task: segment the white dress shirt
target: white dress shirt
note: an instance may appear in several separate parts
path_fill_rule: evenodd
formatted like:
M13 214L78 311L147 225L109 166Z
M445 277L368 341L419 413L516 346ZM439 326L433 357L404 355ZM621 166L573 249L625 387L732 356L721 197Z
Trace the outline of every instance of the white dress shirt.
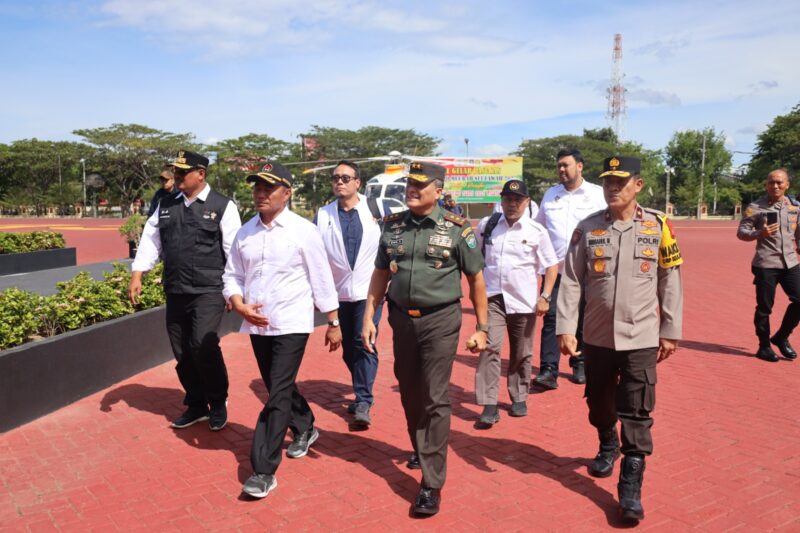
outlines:
M146 221L134 261L131 267L132 271L146 272L152 269L158 262L162 248L160 232L158 228L159 216L159 207L156 208L152 216ZM233 202L229 201L220 222L220 228L222 235L222 246L227 259L236 233L241 226L241 222L238 210ZM181 193L177 196L184 199L184 204L187 208L198 199L205 202L211 190L207 183L205 187L195 198L189 200Z
M365 195L358 194L359 201L354 208L358 214L362 229L362 237L354 268L350 267L343 239L338 210L338 202L334 201L319 210L317 216L317 226L327 251L329 262L338 293L339 300L343 302L355 302L367 299L367 295L381 236L381 229L371 212Z
M530 206L526 211L531 219L536 219L537 215L539 211L539 207L535 201L531 197L530 202ZM493 210L494 213L503 213L502 204L502 200L495 203Z
M324 313L336 310L339 304L336 290L324 245L315 225L285 207L269 225L265 225L258 214L242 226L235 238L223 277L224 286L223 294L227 301L233 295L240 295L247 304L263 304L258 313L267 317L269 324L265 327L260 327L243 320L240 332L268 336L302 333L311 333L314 328L314 306Z
M572 191L567 191L563 184L555 185L547 190L542 199L536 221L547 229L550 239L559 261L559 273L563 272L565 258L571 237L579 222L591 214L607 207L604 197L602 187L589 182L583 179L582 185Z
M488 296L503 294L506 313L534 313L539 294L538 285L538 273L551 266L558 264L558 259L554 251L546 230L540 224L525 216L509 227L505 216L501 216L491 235L492 244L485 247L485 260L484 277ZM483 243L483 232L490 217L485 217L480 221L477 233L480 247Z

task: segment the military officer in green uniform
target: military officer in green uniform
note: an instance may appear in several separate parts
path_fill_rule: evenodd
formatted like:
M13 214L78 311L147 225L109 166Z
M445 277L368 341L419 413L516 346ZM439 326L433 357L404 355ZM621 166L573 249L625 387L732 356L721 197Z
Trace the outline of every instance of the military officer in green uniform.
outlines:
M368 350L373 350L376 336L373 315L391 280L388 292L389 322L393 330L394 370L398 382L409 435L414 450L407 467L423 469L421 487L413 507L414 514L431 515L438 513L446 472L446 461L451 411L448 389L461 326L461 273L465 274L477 319L477 329L467 342L470 351L478 353L486 348L488 330L487 297L482 271L484 264L473 229L466 219L445 210L437 204L443 189L445 167L427 162L413 162L410 166L406 195L409 210L384 217L384 225L363 319L363 341Z
M621 451L624 457L617 487L623 520L637 522L645 516L641 502L641 489L646 456L652 454L651 415L655 405L656 365L673 354L681 337L683 297L680 266L683 261L670 225L663 213L639 206L635 197L643 187L639 158L621 157L606 158L601 175L607 208L586 217L575 228L567 254L557 304L557 333L562 354L578 356L576 335L581 297L585 296L586 303L583 330L586 382L585 394L589 410L589 421L598 431L600 450L588 470L593 477L606 477L612 474L614 463ZM622 446L620 450L616 427L618 419L621 423Z

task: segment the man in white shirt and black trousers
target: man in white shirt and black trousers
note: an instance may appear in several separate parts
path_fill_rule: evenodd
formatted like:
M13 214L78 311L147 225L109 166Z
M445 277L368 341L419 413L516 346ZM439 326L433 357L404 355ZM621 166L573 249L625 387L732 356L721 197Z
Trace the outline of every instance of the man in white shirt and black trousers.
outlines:
M366 429L371 423L370 410L374 402L373 387L378 368L378 355L365 350L362 340L362 325L368 290L381 235L381 227L379 222L382 218L377 202L371 201L358 192L361 184L360 170L357 164L343 159L334 167L331 177L331 184L336 200L321 208L314 218L326 249L339 300L339 317L342 333L343 358L351 375L355 399L347 410L354 415L353 428ZM383 306L381 301L372 317L377 331Z
M319 435L310 406L298 390L295 382L309 335L314 330L314 306L327 315L328 323L325 340L331 351L339 349L342 337L338 319L338 300L324 245L315 225L286 208L291 196L292 176L287 168L277 163L265 163L246 180L253 184L254 206L258 214L242 226L234 241L224 275L224 296L244 319L240 332L249 333L260 372L269 394L268 401L260 414L255 428L251 453L251 461L254 473L244 484L242 491L253 498L263 498L278 485L275 474L281 460L281 449L288 428L292 429L294 437L286 452L290 458L304 457Z
M181 149L171 164L178 193L163 198L145 225L132 270L129 292L130 301L136 306L142 287L142 273L152 269L163 255L164 267L163 284L166 295L166 326L173 353L177 361L176 370L185 392L186 411L172 423L172 428L184 428L209 419L210 430L222 430L227 422L228 377L217 333L226 304L222 294L222 275L233 238L241 225L238 210L231 200L211 189L205 179L209 160L200 154Z
M475 378L476 398L478 405L484 406L477 425L477 429L487 429L499 421L498 399L503 339L507 329L510 343L510 351L507 375L508 390L512 403L509 415L518 417L527 416L527 399L530 385L531 367L535 319L547 312L550 304L550 297L558 272L558 259L554 251L546 230L528 216L530 198L527 186L523 180L511 179L504 184L501 194L502 214L494 214L481 220L478 227L478 241L485 259L484 276L488 298L488 311L489 329L487 349L481 352ZM542 293L538 289L538 274L541 269L545 271Z
M570 240L578 223L589 215L606 208L602 187L586 181L582 175L584 160L580 151L576 149L562 149L557 154L557 170L560 183L549 188L544 194L535 220L547 229L550 239L559 261L559 274L554 285L548 312L544 315L540 343L540 371L535 380L536 384L547 389L556 389L559 370L560 352L558 340L555 333L558 294L566 256ZM573 370L572 381L578 385L586 382L583 356L570 357L569 363ZM577 335L580 350L582 343L583 303L580 307Z

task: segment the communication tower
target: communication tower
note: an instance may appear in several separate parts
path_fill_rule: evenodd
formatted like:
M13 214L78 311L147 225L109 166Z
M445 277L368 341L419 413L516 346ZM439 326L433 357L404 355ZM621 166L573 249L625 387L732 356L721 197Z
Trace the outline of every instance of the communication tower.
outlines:
M610 120L611 126L619 142L623 139L624 120L626 116L626 112L625 89L623 85L623 81L624 75L622 71L622 35L618 33L614 36L613 61L611 84L607 90L608 108L607 116Z

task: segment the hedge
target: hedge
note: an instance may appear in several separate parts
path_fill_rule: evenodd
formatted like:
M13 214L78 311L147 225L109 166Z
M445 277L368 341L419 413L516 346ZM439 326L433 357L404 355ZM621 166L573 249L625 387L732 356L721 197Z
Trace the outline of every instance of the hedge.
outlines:
M114 263L112 271L104 273L104 280L96 281L86 272L82 272L70 280L57 283L57 293L51 296L43 296L14 288L0 292L0 349L10 348L40 338L54 335L164 304L165 298L161 281L163 267L161 263L143 278L142 291L139 304L134 307L128 299L128 287L130 275L125 264Z
M0 254L26 253L44 250L65 248L65 241L63 235L59 233L47 231L33 231L35 232L17 233L10 233L4 232L0 233Z

